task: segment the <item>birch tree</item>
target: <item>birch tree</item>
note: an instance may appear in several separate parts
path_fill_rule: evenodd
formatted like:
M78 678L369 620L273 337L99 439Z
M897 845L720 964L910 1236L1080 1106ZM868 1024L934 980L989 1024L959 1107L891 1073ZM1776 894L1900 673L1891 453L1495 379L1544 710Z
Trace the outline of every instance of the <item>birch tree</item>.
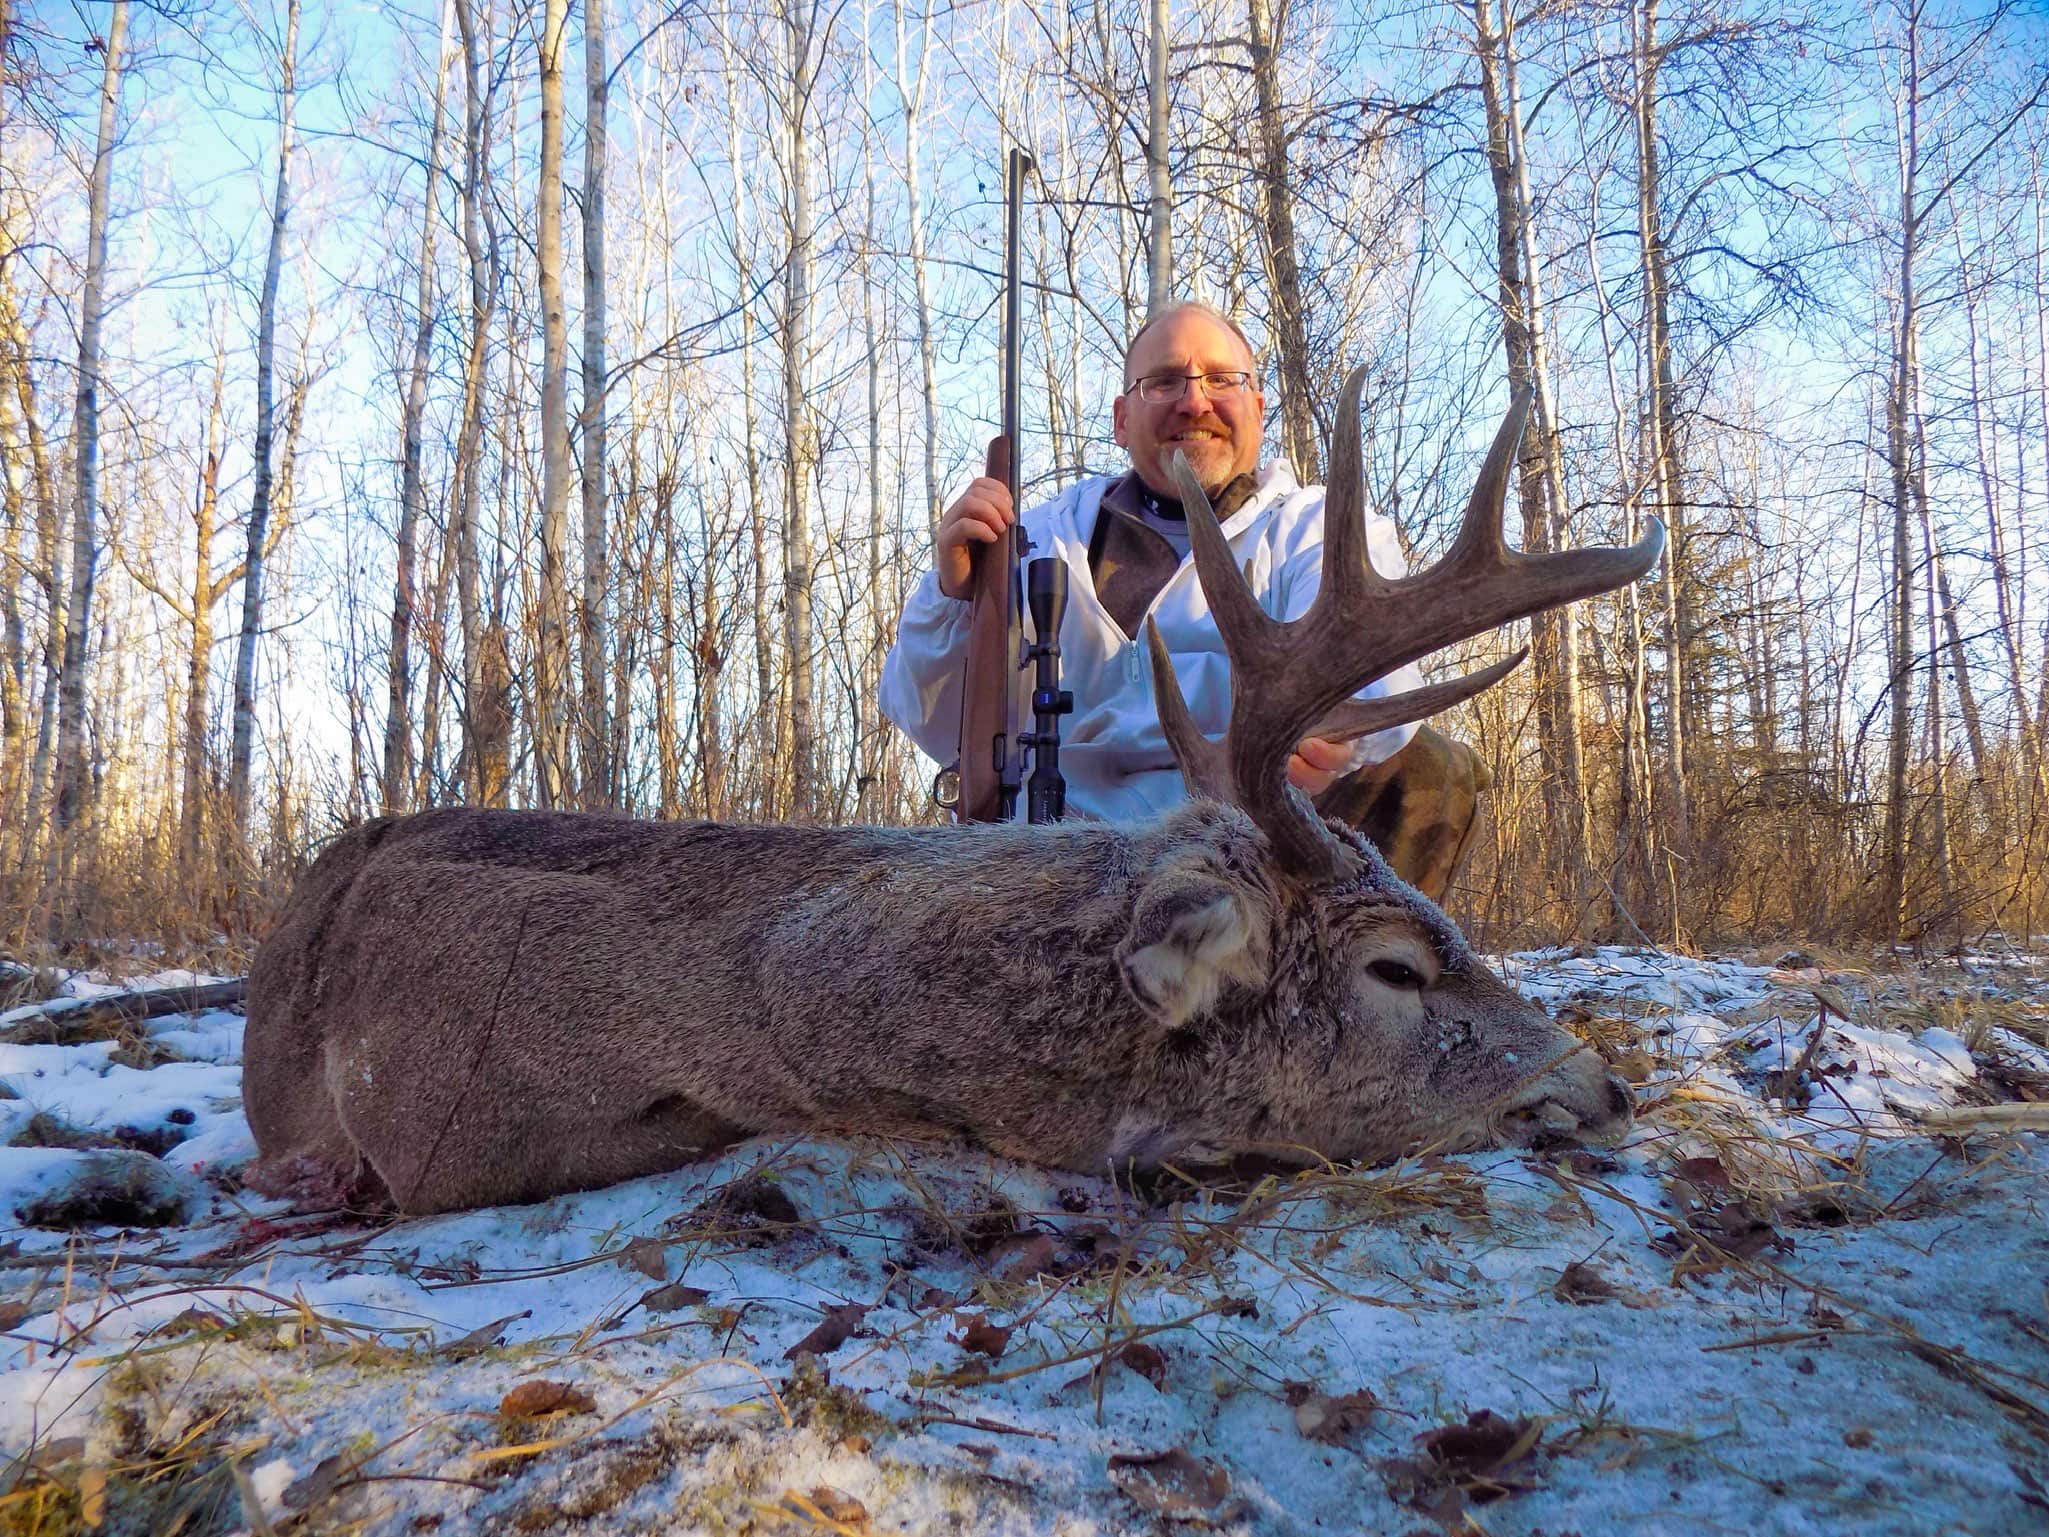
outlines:
M568 0L545 0L539 45L540 137L537 195L537 282L542 313L544 350L540 396L542 445L541 564L535 656L536 692L534 734L538 795L543 807L565 806L570 795L569 666L567 564L567 501L571 468L566 394L567 348L562 266L562 180L564 113L562 93L562 62Z
M93 600L98 558L99 394L102 368L101 345L108 247L108 213L120 91L129 16L128 0L114 0L103 45L96 147L90 181L84 286L80 306L77 381L73 420L74 472L71 565L58 689L55 818L60 833L74 827L84 812L88 783L85 734L87 657L94 623Z
M607 606L610 581L607 515L607 466L608 444L606 336L605 189L609 87L607 71L603 0L584 0L586 104L584 180L582 213L583 299L582 407L581 412L583 547L582 587L579 611L582 674L581 743L582 801L586 807L618 805L619 791L614 765L614 730L606 689L610 650Z
M445 145L445 91L451 53L454 6L444 0L431 95L429 142L421 217L413 334L401 428L401 482L388 662L388 698L382 762L381 799L386 815L409 809L414 773L411 750L412 710L411 644L414 625L417 534L426 503L423 438L431 345L435 323L435 260Z
M267 541L274 494L276 312L285 238L289 221L300 0L286 0L285 29L280 53L279 138L264 274L259 300L256 354L256 409L252 503L247 525L242 617L235 663L229 785L230 812L237 837L246 838L248 832L256 713L256 673L264 611Z

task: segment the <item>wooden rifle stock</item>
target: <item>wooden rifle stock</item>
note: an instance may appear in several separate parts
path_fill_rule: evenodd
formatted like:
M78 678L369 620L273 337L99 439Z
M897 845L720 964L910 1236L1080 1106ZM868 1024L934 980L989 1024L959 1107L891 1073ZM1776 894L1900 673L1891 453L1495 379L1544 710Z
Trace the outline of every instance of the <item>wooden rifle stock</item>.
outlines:
M1021 272L1019 255L1023 186L1034 162L1024 151L1011 149L1006 168L1005 296L1002 368L1002 432L988 444L985 474L1008 487L1016 517L1001 539L974 551L969 642L964 672L957 798L952 809L959 822L1012 821L1022 781L1023 712L1018 691L1023 655L1023 595L1019 564L1030 543L1022 528L1016 452L1021 416Z
M1015 521L1000 540L975 548L968 643L963 682L959 798L954 810L959 822L1009 821L1014 812L1018 771L1017 695L1023 627L1017 580L1019 528ZM985 474L1015 488L1011 439L999 435L989 443Z

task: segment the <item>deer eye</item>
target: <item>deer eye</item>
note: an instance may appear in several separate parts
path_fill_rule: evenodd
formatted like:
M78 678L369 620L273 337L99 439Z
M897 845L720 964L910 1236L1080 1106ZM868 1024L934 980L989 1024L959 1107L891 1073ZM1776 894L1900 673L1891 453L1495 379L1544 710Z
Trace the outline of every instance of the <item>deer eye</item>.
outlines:
M1388 986L1400 989L1420 991L1425 985L1425 977L1412 967L1398 961L1382 959L1370 963L1368 969L1379 980Z

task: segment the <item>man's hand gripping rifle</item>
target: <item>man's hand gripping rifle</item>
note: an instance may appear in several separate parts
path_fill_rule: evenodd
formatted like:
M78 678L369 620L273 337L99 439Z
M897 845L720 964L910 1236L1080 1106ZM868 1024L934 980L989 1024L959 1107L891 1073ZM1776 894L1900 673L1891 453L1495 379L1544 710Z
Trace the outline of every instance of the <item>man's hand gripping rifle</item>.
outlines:
M1017 517L1000 537L973 552L973 582L956 793L950 802L944 792L947 775L943 770L934 793L963 822L1013 821L1028 748L1033 756L1026 815L1032 823L1058 821L1064 813L1064 783L1058 767L1059 717L1073 710L1072 696L1058 685L1059 632L1067 597L1066 563L1056 557L1030 560L1028 580L1020 581L1023 558L1032 545ZM1016 448L1020 425L1021 277L1019 250L1023 184L1033 165L1030 155L1015 149L1010 152L1006 180L1006 250L1001 433L989 444L985 474L1007 486L1013 507L1020 505ZM1027 664L1035 664L1031 731L1023 730L1015 674ZM1022 616L1027 586L1036 644L1025 647Z

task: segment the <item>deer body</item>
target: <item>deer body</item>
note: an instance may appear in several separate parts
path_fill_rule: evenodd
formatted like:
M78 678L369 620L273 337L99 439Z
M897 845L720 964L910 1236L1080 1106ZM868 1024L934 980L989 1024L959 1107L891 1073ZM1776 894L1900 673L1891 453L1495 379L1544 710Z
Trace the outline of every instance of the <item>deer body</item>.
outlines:
M1283 622L1260 610L1196 481L1180 466L1194 559L1232 665L1231 725L1214 741L1194 726L1157 628L1147 630L1161 723L1193 800L1151 823L898 829L672 824L576 814L451 809L366 824L340 837L302 881L251 971L243 1091L260 1156L251 1183L304 1200L388 1199L408 1213L531 1199L671 1168L747 1135L801 1131L964 1135L996 1153L1095 1173L1255 1145L1299 1158L1345 1159L1548 1135L1610 1140L1630 1124L1629 1095L1588 1052L1484 969L1437 907L1395 878L1368 843L1287 788L1286 759L1301 736L1355 737L1430 714L1488 687L1520 659L1388 698L1352 699L1359 687L1461 638L1636 578L1658 558L1661 529L1629 548L1520 555L1503 547L1500 520L1526 398L1496 437L1453 550L1440 565L1395 582L1378 577L1367 558L1356 371L1339 404L1320 595L1305 615Z
M1434 1134L1468 1144L1513 1115L1614 1132L1628 1120L1597 1061L1484 970L1425 901L1381 871L1349 895L1290 893L1265 872L1259 833L1236 811L1200 802L1152 825L903 829L668 824L562 813L445 810L353 828L325 853L296 893L252 973L245 1096L263 1160L258 1183L302 1193L384 1194L414 1212L528 1199L671 1168L750 1134L811 1130L964 1135L998 1153L1093 1172L1254 1142L1340 1158L1390 1154ZM1403 1022L1384 1015L1404 998L1369 969L1390 958L1440 969Z

